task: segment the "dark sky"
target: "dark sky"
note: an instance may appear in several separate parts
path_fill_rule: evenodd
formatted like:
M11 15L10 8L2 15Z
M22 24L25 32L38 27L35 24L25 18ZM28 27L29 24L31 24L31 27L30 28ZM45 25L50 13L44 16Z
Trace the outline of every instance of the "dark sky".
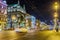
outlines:
M24 3L26 5L26 9L28 13L35 16L36 18L41 20L42 21L46 21L44 20L49 21L53 19L52 14L53 16L54 10L52 8L52 4L57 0L20 0L21 7ZM7 3L10 4L17 3L17 0L7 0Z

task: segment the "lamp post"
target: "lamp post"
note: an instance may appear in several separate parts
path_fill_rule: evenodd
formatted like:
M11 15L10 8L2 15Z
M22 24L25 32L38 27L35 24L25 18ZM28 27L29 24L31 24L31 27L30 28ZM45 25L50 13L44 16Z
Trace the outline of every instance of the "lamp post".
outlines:
M54 13L54 31L57 26L58 16L58 14L57 13Z
M56 27L57 28L59 27L57 27L58 15L58 11L57 13L58 8L58 4L59 3L55 2L54 9L55 9L54 18L54 31Z

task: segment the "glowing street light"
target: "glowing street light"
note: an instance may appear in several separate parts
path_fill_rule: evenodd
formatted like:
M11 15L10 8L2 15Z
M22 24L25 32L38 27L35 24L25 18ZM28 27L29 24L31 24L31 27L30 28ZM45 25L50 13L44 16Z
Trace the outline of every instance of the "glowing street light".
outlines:
M55 10L57 10L59 5L58 6L58 2L55 2L54 7Z
M55 11L54 16L55 19L56 17L57 19L58 15Z

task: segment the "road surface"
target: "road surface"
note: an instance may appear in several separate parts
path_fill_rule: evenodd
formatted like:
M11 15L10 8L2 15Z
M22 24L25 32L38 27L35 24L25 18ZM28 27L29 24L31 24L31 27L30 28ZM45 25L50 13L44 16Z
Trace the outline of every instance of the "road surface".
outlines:
M18 33L14 31L4 31L0 32L0 40L60 40L60 32L50 31L40 31L29 33Z

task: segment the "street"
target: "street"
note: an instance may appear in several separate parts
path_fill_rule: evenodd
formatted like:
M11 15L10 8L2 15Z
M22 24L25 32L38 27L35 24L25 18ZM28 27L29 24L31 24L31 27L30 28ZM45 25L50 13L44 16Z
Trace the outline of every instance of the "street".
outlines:
M29 33L18 33L14 31L2 31L4 32L0 32L0 40L60 40L60 32L50 31L40 31Z
M19 39L20 40L20 38L26 33L17 33L14 31L4 31L0 32L0 40L12 40Z

